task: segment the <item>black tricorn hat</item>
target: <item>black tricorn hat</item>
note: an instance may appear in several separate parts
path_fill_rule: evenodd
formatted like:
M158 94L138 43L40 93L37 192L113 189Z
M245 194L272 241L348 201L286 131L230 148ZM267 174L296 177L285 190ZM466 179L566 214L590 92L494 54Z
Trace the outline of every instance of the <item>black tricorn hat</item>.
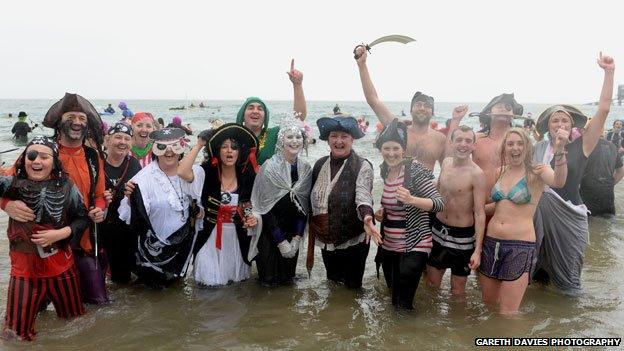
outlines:
M396 118L389 124L387 124L379 134L374 144L376 148L381 150L382 144L388 141L393 141L399 143L405 151L407 147L407 126Z
M513 114L519 116L523 115L523 106L516 101L513 93L509 94L504 93L495 97L485 106L481 112L481 114L490 114L493 106L499 103L507 103L511 105Z
M219 151L223 142L228 139L234 140L242 150L245 153L249 151L256 152L258 145L258 140L254 133L245 126L235 123L227 123L212 132L207 143L209 157L219 157Z

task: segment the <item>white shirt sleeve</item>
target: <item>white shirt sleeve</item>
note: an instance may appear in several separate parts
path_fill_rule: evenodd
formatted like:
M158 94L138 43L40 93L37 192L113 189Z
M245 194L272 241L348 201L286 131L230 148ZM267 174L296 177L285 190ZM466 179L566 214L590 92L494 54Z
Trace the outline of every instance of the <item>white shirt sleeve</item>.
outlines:
M181 188L184 193L190 196L194 199L200 201L205 178L205 173L202 167L198 165L193 165L192 167L194 178L192 182L187 182L181 179Z

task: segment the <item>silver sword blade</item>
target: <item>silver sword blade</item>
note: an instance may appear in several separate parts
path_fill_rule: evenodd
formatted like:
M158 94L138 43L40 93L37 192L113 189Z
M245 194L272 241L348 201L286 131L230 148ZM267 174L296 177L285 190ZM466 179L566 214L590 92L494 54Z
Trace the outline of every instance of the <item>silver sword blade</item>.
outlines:
M389 35L377 39L372 42L367 46L372 47L380 43L387 42L398 42L404 44L411 42L416 40L412 38L407 36L401 35Z

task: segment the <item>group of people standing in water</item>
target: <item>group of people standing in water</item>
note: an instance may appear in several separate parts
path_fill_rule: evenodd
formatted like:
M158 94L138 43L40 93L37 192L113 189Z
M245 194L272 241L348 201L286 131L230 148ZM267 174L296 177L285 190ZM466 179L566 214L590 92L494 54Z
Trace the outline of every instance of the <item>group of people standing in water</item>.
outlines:
M589 157L601 136L610 107L615 66L612 57L599 55L598 64L605 72L598 110L591 120L571 105L554 105L540 115L535 129L547 138L533 146L524 128L510 128L512 119L524 111L512 93L496 96L480 113L489 118L489 129L479 134L461 122L469 106L455 107L447 136L428 127L435 108L434 98L418 91L411 100L412 125L402 124L378 97L367 67L367 51L357 48L357 64L366 101L384 126L374 143L384 159L379 169L383 183L381 199L373 199L374 165L355 151L354 141L364 136L355 117L343 114L318 119L319 139L327 142L331 152L310 165L300 157L307 139L303 126L307 113L302 84L303 74L292 66L288 73L294 92L294 113L271 127L269 108L261 98L249 97L241 106L235 121L200 132L193 147L184 131L174 127L155 129L156 118L146 111L132 114L130 125L120 122L103 131L99 114L84 97L68 93L45 114L43 125L54 130L54 137L33 137L13 166L0 179L0 206L10 217L7 232L10 243L11 271L3 336L33 340L36 315L51 302L62 319L85 314L84 304L107 304L106 277L119 284L138 283L163 289L185 278L190 267L197 286L218 286L250 279L252 262L256 262L259 283L273 287L293 282L300 250L305 250L308 273L314 265L315 251L318 246L328 279L354 289L361 287L371 240L378 245L375 262L382 271L396 308L410 310L423 273L428 284L439 288L446 270L451 269L451 293L464 296L468 276L476 270L484 301L494 304L503 315L517 312L528 284L534 280L549 281L568 294L580 292L583 254L588 241L587 212L579 194L580 180ZM584 133L574 141L569 137L572 127L584 127ZM432 172L437 161L442 169L437 180Z

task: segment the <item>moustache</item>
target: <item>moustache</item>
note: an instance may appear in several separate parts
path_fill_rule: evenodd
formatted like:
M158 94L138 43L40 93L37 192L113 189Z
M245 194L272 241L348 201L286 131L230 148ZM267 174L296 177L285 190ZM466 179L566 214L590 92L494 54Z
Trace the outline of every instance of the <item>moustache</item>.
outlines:
M72 122L70 121L64 121L66 122L62 122L60 128L62 132L63 133L67 136L70 137L70 133L72 130ZM85 137L87 132L87 127L84 125L80 125L81 129L81 135L77 138L71 138L74 139L81 139Z

